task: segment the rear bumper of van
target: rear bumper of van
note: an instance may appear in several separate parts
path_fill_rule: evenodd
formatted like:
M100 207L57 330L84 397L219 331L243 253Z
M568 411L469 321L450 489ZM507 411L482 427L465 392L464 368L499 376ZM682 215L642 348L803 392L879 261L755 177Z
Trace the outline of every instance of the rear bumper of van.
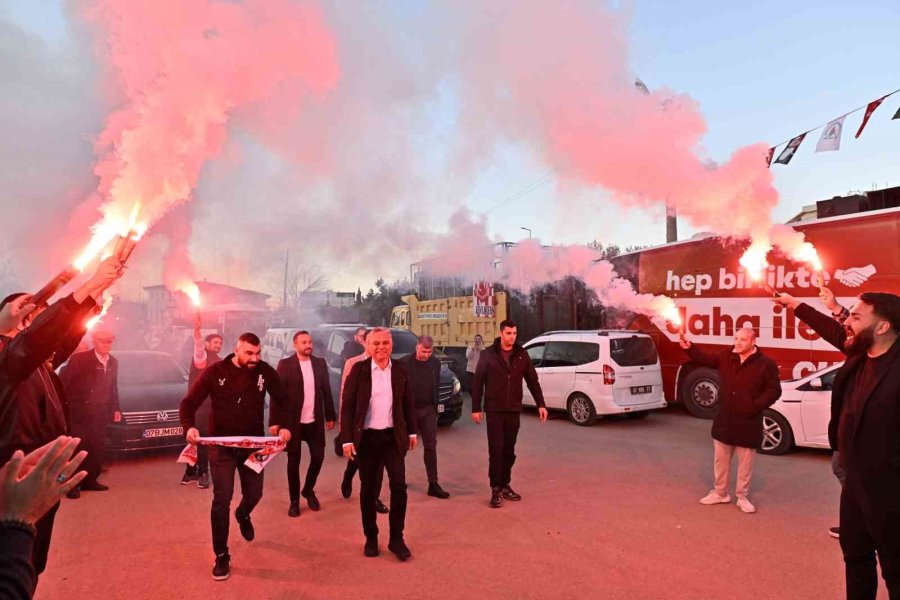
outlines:
M619 405L612 401L603 402L599 405L595 407L598 415L608 415L623 414L653 410L665 408L668 404L664 398L660 400L648 403L624 406Z

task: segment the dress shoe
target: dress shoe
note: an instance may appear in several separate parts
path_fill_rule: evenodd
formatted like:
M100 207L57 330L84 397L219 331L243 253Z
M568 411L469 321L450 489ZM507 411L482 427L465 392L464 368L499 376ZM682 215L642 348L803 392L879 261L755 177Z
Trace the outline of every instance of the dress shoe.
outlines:
M320 504L314 492L310 492L306 493L300 493L307 500L308 506L312 511L320 511Z
M84 491L108 491L109 487L96 481L88 483L82 483L81 488Z
M388 545L388 549L402 562L412 557L411 552L402 539L398 540L391 540Z
M341 494L345 499L349 499L352 493L352 479L343 478L341 485Z
M288 517L299 517L301 513L300 504L299 506L299 501L291 501L288 513Z
M490 508L497 508L501 507L503 498L501 488L495 486L492 490L490 501Z
M523 498L519 494L514 491L508 485L502 488L502 497L507 500L514 501L519 501Z
M72 499L76 499L80 498L81 494L80 492L80 488L76 486L69 491L67 492L66 497Z
M245 517L240 515L239 511L236 509L234 514L239 526L240 531L245 540L252 542L256 534L249 515Z
M442 499L450 498L450 494L443 489L437 482L429 484L427 495L430 496Z
M376 512L380 514L389 514L389 509L380 499L376 499L376 503L375 504L376 508Z
M367 538L364 548L364 555L367 557L375 557L379 556L378 542L377 538Z

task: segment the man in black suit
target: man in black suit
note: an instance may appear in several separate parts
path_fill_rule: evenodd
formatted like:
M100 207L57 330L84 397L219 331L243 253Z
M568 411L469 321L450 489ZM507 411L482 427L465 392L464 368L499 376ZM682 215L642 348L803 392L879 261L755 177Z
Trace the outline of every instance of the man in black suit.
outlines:
M403 538L407 501L405 474L405 456L407 451L415 448L417 443L416 415L410 379L405 366L390 359L393 346L390 330L376 327L369 333L368 344L372 357L353 365L342 393L341 420L341 432L345 457L358 460L361 483L360 504L363 528L366 539L364 554L370 557L378 556L378 529L376 521L376 502L381 485L383 470L387 471L391 490L390 537L388 548L403 562L412 556Z
M843 324L784 293L774 301L794 309L796 316L849 357L835 378L832 391L831 419L828 434L832 449L837 451L841 465L846 471L846 479L842 488L840 515L840 540L845 562L847 599L874 600L877 594L877 555L891 600L900 599L900 436L897 428L900 421L900 295L867 292L860 295Z
M298 331L293 338L296 355L282 359L277 366L277 371L287 398L286 414L282 421L291 432L291 440L286 449L288 458L287 471L290 499L289 516L297 518L300 514L299 500L301 495L306 499L310 509L317 512L321 507L314 491L315 485L324 460L326 443L325 430L334 428L336 418L327 365L325 359L313 355L313 342L309 331ZM300 486L301 440L306 442L310 455L310 463L307 469L302 492Z
M92 333L93 349L72 355L61 374L61 378L68 402L72 435L82 439L81 449L87 450L88 455L83 464L84 469L88 474L80 485L67 494L69 498L79 498L80 490L95 491L105 491L109 488L98 481L104 456L108 423L121 421L118 388L118 362L110 353L115 337L112 331L98 326Z

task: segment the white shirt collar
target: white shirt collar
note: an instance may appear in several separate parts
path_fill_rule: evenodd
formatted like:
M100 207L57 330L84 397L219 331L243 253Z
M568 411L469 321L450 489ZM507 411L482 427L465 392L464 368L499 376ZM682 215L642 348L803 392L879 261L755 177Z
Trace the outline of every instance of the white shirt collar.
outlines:
M377 369L380 369L377 364L373 357L373 359L371 363L372 367L371 367L373 371ZM391 368L392 364L392 360L390 359L389 359L387 367L384 369L385 371Z

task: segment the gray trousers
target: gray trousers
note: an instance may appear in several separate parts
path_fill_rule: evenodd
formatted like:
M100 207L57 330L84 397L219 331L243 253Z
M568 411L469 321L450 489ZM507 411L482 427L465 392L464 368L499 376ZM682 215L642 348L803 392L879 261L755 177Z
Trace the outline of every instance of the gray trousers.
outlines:
M424 449L424 460L428 481L430 483L438 483L437 456L437 424L438 416L435 406L416 407L418 423L418 429Z

